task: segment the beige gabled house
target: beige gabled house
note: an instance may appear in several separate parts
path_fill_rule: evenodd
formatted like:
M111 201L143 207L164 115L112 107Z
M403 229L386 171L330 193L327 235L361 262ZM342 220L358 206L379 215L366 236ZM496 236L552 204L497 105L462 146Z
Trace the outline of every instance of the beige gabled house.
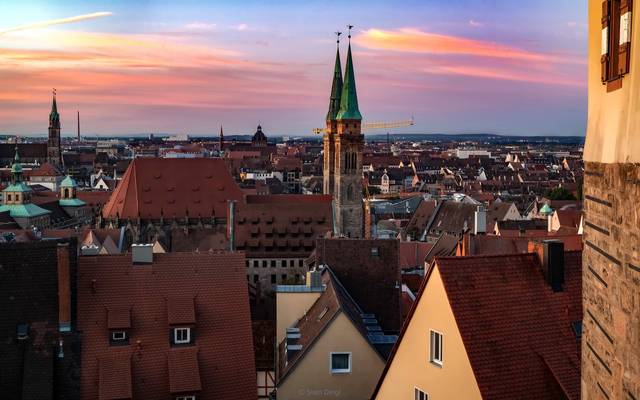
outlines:
M562 242L550 241L536 248L536 253L507 255L436 258L429 268L417 298L372 397L377 400L413 399L417 400L438 399L580 399L580 341L582 317L581 300L581 252L564 252ZM550 262L542 262L548 253Z
M369 399L384 367L386 358L398 335L384 335L374 315L364 313L340 283L328 266L309 273L306 286L288 286L277 293L277 324L279 344L278 348L277 399L330 399L341 398L357 400Z

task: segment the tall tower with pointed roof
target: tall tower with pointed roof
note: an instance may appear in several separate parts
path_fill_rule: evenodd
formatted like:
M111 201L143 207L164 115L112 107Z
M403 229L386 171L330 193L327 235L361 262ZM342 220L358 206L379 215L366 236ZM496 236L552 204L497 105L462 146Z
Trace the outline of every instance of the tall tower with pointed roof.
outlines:
M363 210L362 177L362 155L364 143L364 136L361 132L361 124L362 116L359 110L358 104L354 69L350 41L351 36L349 32L349 41L342 92L340 98L340 107L336 117L336 134L334 144L335 149L334 172L334 192L336 225L339 234L354 238L362 238Z
M219 141L219 151L222 152L223 150L224 139L223 128L221 124L220 128Z
M342 32L336 32L337 38L337 49L330 98L329 109L326 118L326 128L323 139L324 154L323 173L323 194L334 194L335 152L335 138L337 135L337 117L340 107L340 100L342 92L343 82L339 48L339 37Z
M60 131L61 133L60 117L57 108L56 93L54 88L53 95L52 106L49 118L47 153L47 161L60 169L62 168L61 146Z

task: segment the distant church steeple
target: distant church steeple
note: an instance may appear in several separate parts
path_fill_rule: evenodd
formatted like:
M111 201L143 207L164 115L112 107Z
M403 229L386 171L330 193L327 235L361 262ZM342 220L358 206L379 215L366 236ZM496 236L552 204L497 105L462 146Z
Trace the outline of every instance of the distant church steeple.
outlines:
M56 90L53 88L53 97L51 111L49 117L48 139L47 148L47 161L59 169L62 169L61 142L60 137L61 126L60 117L57 107L56 94Z
M221 152L223 151L224 135L223 131L223 127L221 124L220 128L219 139L219 151Z
M353 65L351 47L350 43L351 33L349 33L349 40L347 58L345 69L344 83L340 100L340 110L337 115L337 119L342 120L342 119L361 120L362 116L359 111L357 95L354 69Z
M335 217L337 234L354 238L362 238L363 228L363 200L362 187L363 183L362 158L364 143L364 137L361 132L361 123L362 117L358 105L355 77L350 41L353 26L349 25L349 41L343 86L340 98L340 109L336 117L336 123L337 133L335 137L334 162L334 187L333 191L335 206Z
M335 32L337 40L336 39L337 46L335 62L330 96L329 107L326 118L326 127L323 139L324 155L323 180L323 194L333 194L334 187L335 145L335 137L337 134L337 125L336 118L340 108L340 102L343 86L343 81L342 72L339 49L340 38L341 32Z

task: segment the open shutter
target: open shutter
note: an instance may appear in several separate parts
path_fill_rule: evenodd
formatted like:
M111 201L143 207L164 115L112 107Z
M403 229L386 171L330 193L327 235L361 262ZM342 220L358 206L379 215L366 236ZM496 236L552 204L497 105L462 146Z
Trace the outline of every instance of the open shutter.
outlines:
M630 67L631 37L632 0L620 0L620 29L618 55L618 75L621 76L629 72Z
M610 16L609 9L610 11L611 0L604 0L602 4L602 17L601 21L602 25L601 38L601 79L603 83L607 82L609 78L609 36Z

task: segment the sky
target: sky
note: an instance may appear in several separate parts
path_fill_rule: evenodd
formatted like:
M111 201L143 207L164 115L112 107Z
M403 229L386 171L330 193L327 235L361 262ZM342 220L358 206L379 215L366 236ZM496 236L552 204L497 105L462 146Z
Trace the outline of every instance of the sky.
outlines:
M307 135L316 127L323 127L328 105L336 47L334 31L343 31L340 47L342 62L346 61L346 24L353 24L352 45L359 103L364 122L397 121L414 117L415 126L390 131L401 133L486 133L512 135L585 135L587 88L587 2L580 0L458 0L380 1L376 0L234 1L57 0L33 1L0 0L0 134L46 134L53 87L57 90L63 135L76 135L76 113L79 109L83 134L114 135L149 133L216 135L223 124L225 134L251 134L260 123L267 135Z

